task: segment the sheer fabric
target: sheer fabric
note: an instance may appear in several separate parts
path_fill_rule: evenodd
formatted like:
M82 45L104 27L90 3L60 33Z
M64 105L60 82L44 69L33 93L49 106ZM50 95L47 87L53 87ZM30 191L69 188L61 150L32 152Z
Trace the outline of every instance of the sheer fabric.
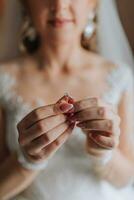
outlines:
M132 200L134 192L132 187L129 186L121 190L116 189L108 183L102 180L100 180L95 176L93 174L90 167L91 162L92 162L85 151L85 136L79 128L75 128L74 132L68 141L53 157L49 162L48 167L43 171L39 175L34 181L24 192L12 200L48 200L52 199L59 200L75 200L73 199L82 200L87 200L92 197L95 200ZM16 83L16 79L9 74L10 73L0 71L0 104L6 108L7 118L7 144L11 152L12 151L17 151L18 147L18 134L16 129L16 125L28 112L32 110L32 106L29 104L24 102L22 97L17 95L13 88ZM107 78L107 83L109 86L109 91L102 96L103 100L109 103L111 103L118 107L118 106L123 94L127 91L129 94L131 91L133 79L132 74L130 69L124 65L120 64L117 68L113 69ZM37 105L44 105L46 103L37 98ZM128 126L132 126L129 123ZM128 124L129 119L127 119Z

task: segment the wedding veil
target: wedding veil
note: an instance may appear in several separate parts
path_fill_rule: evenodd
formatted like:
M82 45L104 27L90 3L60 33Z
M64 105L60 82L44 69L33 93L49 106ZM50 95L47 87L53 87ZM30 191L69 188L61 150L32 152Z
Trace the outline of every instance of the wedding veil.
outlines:
M134 61L132 53L130 46L120 21L116 4L115 0L100 0L100 3L98 13L98 20L99 18L98 27L98 47L99 53L105 57L114 61L120 61L124 62L128 64L133 68L134 68Z

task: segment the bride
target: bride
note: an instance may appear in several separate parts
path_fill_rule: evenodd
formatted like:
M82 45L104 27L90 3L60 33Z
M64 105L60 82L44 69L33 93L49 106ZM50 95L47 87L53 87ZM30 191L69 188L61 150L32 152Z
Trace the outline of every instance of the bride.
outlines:
M27 54L5 63L2 63L0 69L0 103L1 107L0 124L1 128L0 137L0 159L1 163L0 170L0 199L35 200L48 200L53 199L58 200L69 199L86 200L90 198L97 200L131 200L134 192L132 186L134 176L133 171L134 164L133 125L133 78L131 70L123 63L118 61L114 62L106 60L98 55L84 49L81 42L82 38L87 35L84 30L87 25L88 17L96 6L97 0L78 0L74 1L66 0L37 0L21 0L27 14L25 18L27 20L28 35L24 34L22 39L23 45L27 50Z

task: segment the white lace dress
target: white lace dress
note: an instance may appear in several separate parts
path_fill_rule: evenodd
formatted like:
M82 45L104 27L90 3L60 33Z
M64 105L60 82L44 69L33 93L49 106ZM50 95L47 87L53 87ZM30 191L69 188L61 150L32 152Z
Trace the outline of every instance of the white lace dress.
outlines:
M98 178L93 175L90 167L91 161L84 149L85 137L80 128L75 128L74 132L66 144L52 157L47 166L45 170L42 171L34 181L26 190L12 200L79 200L87 200L91 199L98 200L130 200L134 199L134 190L132 186L127 187L122 189L117 189L115 188L105 181ZM16 82L10 74L0 72L0 104L6 108L7 116L7 144L11 152L12 151L17 151L18 145L18 134L16 128L16 124L28 113L33 109L29 105L24 103L22 98L16 95L11 89ZM103 96L104 100L118 106L121 97L123 92L128 89L131 84L132 78L131 71L125 66L120 66L110 74L107 79L110 89L108 93ZM41 100L37 100L37 106L46 104L44 102L39 101Z

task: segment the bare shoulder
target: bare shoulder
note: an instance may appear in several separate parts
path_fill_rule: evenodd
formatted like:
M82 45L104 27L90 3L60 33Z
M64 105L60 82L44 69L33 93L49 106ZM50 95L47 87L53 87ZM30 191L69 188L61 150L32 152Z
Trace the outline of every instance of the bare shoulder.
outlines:
M132 73L131 67L125 63L118 61L114 61L107 59L100 55L96 53L89 53L87 52L85 57L86 59L86 64L87 62L86 67L88 68L92 65L96 70L100 70L106 72L104 73L108 73L108 74L113 72L114 71L123 71L128 73Z
M28 68L28 66L34 66L30 63L33 62L31 58L30 60L30 57L26 56L20 56L18 57L17 57L13 59L1 62L0 63L0 73L7 73L11 75L16 77L21 74L25 73Z
M113 62L108 60L102 56L96 53L88 52L86 52L85 55L85 60L87 64L86 66L87 68L91 65L96 68L100 69L100 66L102 71L102 69L106 70L109 70L113 68L113 69L117 67L116 66Z

